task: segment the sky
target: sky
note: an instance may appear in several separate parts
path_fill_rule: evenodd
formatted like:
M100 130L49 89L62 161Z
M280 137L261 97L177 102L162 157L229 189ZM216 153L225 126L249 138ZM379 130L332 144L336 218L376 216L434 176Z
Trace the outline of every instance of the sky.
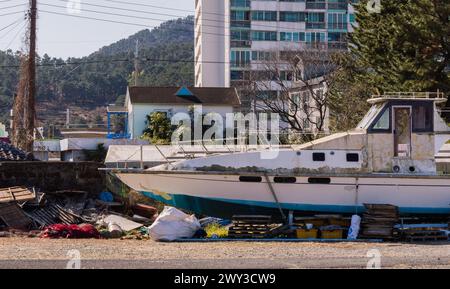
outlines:
M194 0L38 0L38 51L39 55L47 54L52 57L66 58L86 56L106 45L127 37L143 29L155 27L167 20L194 14ZM20 50L23 46L23 37L25 30L24 12L27 8L28 0L0 0L0 50L12 49L14 51ZM131 25L123 23L114 23L88 19L82 17L102 19L110 21L132 23L138 25ZM5 15L15 12L20 13L9 15Z

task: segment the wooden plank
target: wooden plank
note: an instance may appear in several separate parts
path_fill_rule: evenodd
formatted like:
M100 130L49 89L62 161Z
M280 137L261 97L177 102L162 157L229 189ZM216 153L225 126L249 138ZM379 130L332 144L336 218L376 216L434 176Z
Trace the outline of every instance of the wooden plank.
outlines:
M0 203L7 203L17 201L27 201L35 199L36 196L34 190L29 190L28 188L22 187L12 187L10 188L6 188L0 189Z

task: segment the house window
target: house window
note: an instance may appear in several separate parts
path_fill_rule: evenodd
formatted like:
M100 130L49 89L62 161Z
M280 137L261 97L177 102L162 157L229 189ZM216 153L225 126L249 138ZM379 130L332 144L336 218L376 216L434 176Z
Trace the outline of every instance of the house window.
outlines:
M325 153L313 153L313 161L321 162L325 161Z

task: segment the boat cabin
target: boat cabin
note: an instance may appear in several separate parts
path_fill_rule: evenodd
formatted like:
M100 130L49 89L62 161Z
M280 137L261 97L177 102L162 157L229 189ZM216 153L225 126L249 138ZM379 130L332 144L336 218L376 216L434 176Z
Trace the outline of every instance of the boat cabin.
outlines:
M450 128L439 115L438 108L439 104L445 103L447 100L442 93L392 93L384 95L375 96L368 100L372 107L354 131L343 134L337 134L314 142L310 145L303 146L302 149L312 149L316 150L325 149L360 149L363 161L361 165L362 170L368 172L377 172L411 174L436 174L436 168L435 157L443 146L450 138Z

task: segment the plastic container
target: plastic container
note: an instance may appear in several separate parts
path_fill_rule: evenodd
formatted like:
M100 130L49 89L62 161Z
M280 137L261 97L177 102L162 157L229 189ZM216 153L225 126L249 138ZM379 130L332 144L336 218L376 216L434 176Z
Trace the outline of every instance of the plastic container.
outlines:
M324 239L343 239L343 230L322 230L321 233L321 238Z
M309 229L311 230L303 229L297 229L296 231L296 235L298 239L317 239L318 233L318 229Z

